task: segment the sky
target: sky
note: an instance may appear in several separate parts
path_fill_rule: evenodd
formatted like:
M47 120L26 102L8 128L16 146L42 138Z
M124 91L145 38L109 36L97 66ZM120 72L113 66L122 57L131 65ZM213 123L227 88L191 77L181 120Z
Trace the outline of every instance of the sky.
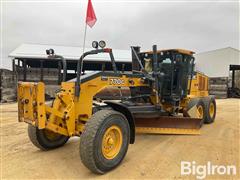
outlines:
M152 49L153 44L157 44L159 49L172 48L182 48L191 50L197 53L227 47L231 47L239 49L239 1L185 1L135 0L92 0L93 5L97 19L95 26L87 29L86 46L90 48L92 40L105 40L108 47L115 49L129 49L131 45L140 45L142 50L147 50ZM71 46L82 46L84 33L87 0L65 1L61 0L49 1L26 0L10 1L12 0L4 1L1 2L1 62L0 67L3 68L11 69L11 59L7 57L9 53L23 43L44 44Z

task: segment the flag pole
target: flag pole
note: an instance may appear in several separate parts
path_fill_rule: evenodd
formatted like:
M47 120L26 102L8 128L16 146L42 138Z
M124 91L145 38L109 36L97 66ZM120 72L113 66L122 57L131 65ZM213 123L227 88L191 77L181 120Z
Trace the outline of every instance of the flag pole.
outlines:
M81 74L83 69L83 62L84 56L81 61L81 64L78 63L77 68L78 70L80 65L80 70L78 71L77 78L77 84L75 88L75 95L79 97L80 93L81 78ZM83 44L82 49L83 47L82 52L82 57L85 51L86 34L87 28L87 23L85 23L85 27L84 34Z
M83 70L83 64L84 56L83 56L85 52L86 35L87 31L87 26L88 24L91 28L94 25L97 19L95 15L95 13L92 5L91 0L88 0L87 10L85 26L84 35L82 50L82 55L79 60L77 66L77 77L75 89L75 96L79 97L81 88L80 89L81 79L81 74Z
M83 50L82 54L84 54L85 50L86 37L87 29L87 25L89 25L91 27L95 24L96 20L97 20L95 14L92 4L91 0L88 0L87 10L86 19L85 26L84 35L83 46ZM83 66L83 62L84 56L81 62L81 68L80 73L82 72ZM81 78L80 81L81 83Z
M86 39L87 27L87 23L85 23L84 37L83 43L83 47L82 56L84 54L85 50ZM84 56L81 63L81 69L80 73L82 73L83 66L83 62ZM80 82L81 84L81 80L80 78Z

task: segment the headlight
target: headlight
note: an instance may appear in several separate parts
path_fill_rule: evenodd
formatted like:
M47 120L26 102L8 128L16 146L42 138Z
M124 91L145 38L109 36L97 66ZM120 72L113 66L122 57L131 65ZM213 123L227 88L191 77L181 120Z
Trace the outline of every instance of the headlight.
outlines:
M102 48L104 48L106 45L105 41L101 40L100 42L99 40L99 46Z
M54 55L54 50L52 49L48 49L47 51L46 49L46 54L49 55Z
M98 42L97 41L93 41L92 43L92 47L96 49L98 48Z

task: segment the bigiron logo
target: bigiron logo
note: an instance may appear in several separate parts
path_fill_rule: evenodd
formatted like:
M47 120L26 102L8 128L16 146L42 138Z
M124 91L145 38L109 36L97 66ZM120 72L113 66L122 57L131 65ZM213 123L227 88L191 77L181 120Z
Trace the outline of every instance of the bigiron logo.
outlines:
M236 167L235 165L215 165L208 161L207 164L203 165L199 165L194 161L190 162L186 161L181 161L181 175L192 175L196 176L197 179L202 179L206 178L207 175L236 175L237 172Z

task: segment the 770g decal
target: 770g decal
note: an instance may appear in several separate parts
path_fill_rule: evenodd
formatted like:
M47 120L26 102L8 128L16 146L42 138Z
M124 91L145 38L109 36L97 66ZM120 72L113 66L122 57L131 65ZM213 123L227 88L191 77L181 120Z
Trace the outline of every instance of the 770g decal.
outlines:
M111 78L110 81L110 85L120 85L124 84L124 80L119 78Z

